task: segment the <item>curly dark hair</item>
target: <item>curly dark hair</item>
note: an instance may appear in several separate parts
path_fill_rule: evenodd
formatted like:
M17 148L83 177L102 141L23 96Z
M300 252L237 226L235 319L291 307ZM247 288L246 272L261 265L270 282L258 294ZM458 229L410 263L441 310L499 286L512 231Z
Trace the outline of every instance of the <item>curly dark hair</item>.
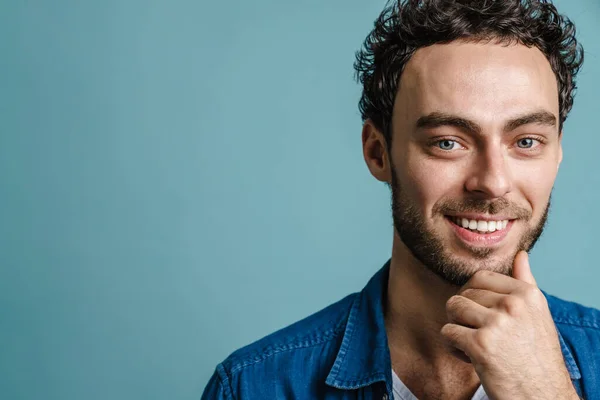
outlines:
M560 14L550 0L396 0L386 6L375 22L374 27L357 53L354 65L357 80L364 86L359 106L363 121L370 119L384 135L389 146L391 142L391 117L401 74L407 62L418 49L438 43L447 43L457 40L474 42L494 40L507 45L518 43L531 47L535 46L546 56L557 78L559 98L560 131L572 107L576 86L575 77L583 62L583 49L575 37L576 30L574 24L566 17Z

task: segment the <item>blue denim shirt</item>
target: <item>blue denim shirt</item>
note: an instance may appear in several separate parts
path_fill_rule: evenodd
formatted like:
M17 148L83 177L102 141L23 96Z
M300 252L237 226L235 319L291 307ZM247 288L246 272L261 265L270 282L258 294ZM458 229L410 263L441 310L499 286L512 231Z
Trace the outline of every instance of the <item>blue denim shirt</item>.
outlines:
M202 396L202 400L235 399L393 399L391 363L384 320L384 311L389 273L389 260L380 271L375 274L361 292L352 294L316 313L233 353L217 367ZM565 364L578 394L587 400L600 399L600 311L559 299L544 292L557 329Z

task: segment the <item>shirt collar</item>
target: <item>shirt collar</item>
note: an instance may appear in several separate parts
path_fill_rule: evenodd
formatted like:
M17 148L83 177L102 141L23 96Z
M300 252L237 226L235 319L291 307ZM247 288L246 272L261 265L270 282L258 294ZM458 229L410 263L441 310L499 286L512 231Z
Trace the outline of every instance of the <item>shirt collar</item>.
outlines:
M355 298L350 311L341 345L334 363L326 380L327 385L341 389L356 389L371 385L376 382L385 382L388 393L392 392L391 362L387 339L384 316L384 308L387 298L387 285L389 277L389 270L391 259L370 279L365 287ZM581 375L573 356L557 328L561 350L571 379L580 379Z
M356 389L367 386L379 381L386 383L388 394L392 389L391 362L384 319L384 305L386 301L390 261L388 261L370 280L362 291L355 298L349 314L341 346L326 381L328 385L341 389Z

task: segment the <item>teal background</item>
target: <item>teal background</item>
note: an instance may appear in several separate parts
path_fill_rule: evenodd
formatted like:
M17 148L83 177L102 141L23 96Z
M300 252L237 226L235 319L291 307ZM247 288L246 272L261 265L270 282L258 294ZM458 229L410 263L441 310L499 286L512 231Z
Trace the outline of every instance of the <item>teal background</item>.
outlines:
M0 399L198 399L216 364L235 349L316 311L362 286L391 254L392 226L387 188L370 176L361 157L361 124L357 106L360 88L353 80L353 57L385 2L349 0L159 1L54 1L3 1L0 10ZM587 53L575 107L565 127L565 158L557 181L549 227L532 257L533 270L541 287L559 296L600 308L597 227L600 223L598 128L600 81L600 4L597 0L557 1L557 5L575 21Z

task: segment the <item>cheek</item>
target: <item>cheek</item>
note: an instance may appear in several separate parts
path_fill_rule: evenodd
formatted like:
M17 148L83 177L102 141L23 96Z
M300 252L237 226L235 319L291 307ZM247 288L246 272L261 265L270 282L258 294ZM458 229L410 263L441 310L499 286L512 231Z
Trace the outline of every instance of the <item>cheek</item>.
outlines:
M546 206L553 188L557 174L556 163L541 163L535 166L531 165L523 165L517 168L515 176L515 184L520 192L523 194L535 213L543 212Z
M451 197L461 192L463 185L461 178L464 174L457 163L442 162L425 158L406 165L405 181L409 184L405 185L410 196L422 207L430 213L435 203L444 198Z

